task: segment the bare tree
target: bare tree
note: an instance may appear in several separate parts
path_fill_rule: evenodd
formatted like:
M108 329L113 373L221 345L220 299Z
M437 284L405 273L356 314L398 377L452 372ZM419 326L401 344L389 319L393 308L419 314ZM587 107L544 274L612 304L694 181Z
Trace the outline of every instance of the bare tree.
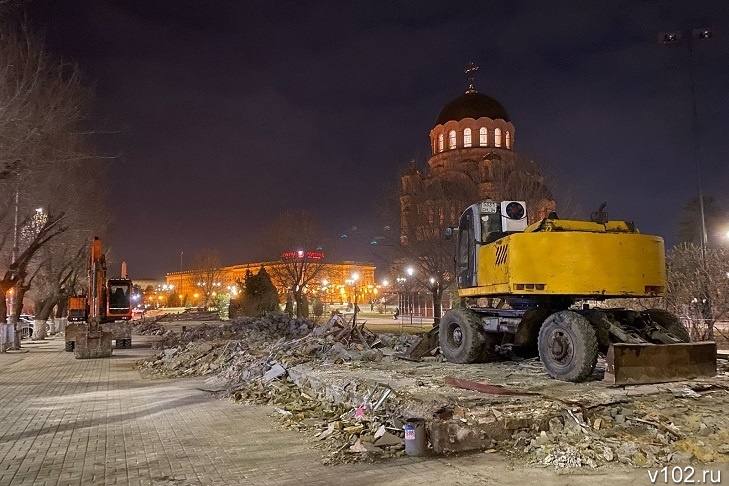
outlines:
M714 339L714 328L717 320L726 321L729 317L729 251L724 247L706 249L706 259L702 259L701 248L693 243L683 243L671 249L667 254L667 285L665 301L665 307L676 315L681 316L688 325L694 340Z
M666 295L660 298L636 299L612 299L606 302L607 306L641 310L656 308L665 309L681 318L694 340L714 339L715 333L729 339L729 330L725 326L717 327L716 323L729 324L729 251L725 247L707 248L705 263L699 246L692 243L682 243L669 250L666 254Z
M198 253L195 257L193 263L193 269L191 275L193 287L197 288L202 295L202 306L207 308L211 305L214 295L218 293L222 285L222 263L219 253L211 249L207 249Z
M43 247L38 253L38 262L33 289L33 300L35 309L33 339L37 340L46 338L46 323L49 319L53 319L53 309L68 297L69 286L80 273L88 271L88 258L89 246L87 241L74 241L62 235Z
M28 290L39 267L38 252L60 235L79 228L94 228L100 230L106 218L102 203L104 194L99 188L103 170L86 141L90 132L82 128L90 97L83 85L77 67L54 59L46 54L41 43L22 26L3 25L0 29L0 229L0 291L5 291L17 285L20 294ZM0 321L5 322L7 311L4 300L0 298ZM46 216L44 222L37 221L38 210ZM19 314L21 300L14 313Z
M707 234L707 245L713 247L721 246L724 242L724 231L721 231L725 226L727 210L714 196L706 195L703 197L704 217ZM684 205L679 222L677 235L679 242L688 242L699 245L703 236L702 223L699 201L698 197L690 200Z
M325 243L326 239L325 234L317 219L309 212L302 210L295 212L289 211L282 213L279 217L267 230L268 249L271 253L270 258L279 260L281 264L271 268L272 273L277 281L282 283L292 295L296 305L296 316L301 317L307 314L303 308L307 305L305 295L308 285L312 284L318 277L323 268Z

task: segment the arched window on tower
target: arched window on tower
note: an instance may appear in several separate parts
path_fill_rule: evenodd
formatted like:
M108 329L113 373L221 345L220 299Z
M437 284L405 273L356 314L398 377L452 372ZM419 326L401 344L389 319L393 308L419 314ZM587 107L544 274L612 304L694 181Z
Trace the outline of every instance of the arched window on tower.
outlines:
M449 133L448 146L451 150L456 148L456 131L452 129Z
M500 128L496 128L494 132L494 138L495 142L494 143L496 147L501 147L502 141L502 135L501 130Z
M507 149L510 149L511 147L511 135L509 131L506 131L505 134L505 145Z
M438 152L442 152L444 149L444 136L442 133L438 135Z
M479 145L482 146L487 146L488 141L487 134L487 130L485 127L481 127L479 131Z
M471 134L471 129L469 128L465 128L463 132L463 141L464 139L463 146L466 147L471 147L472 143Z

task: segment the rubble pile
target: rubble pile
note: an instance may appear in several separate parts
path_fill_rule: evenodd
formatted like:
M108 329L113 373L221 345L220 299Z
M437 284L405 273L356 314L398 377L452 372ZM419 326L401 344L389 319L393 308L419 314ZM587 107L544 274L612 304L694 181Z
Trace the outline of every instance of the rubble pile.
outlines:
M253 403L273 405L277 412L280 423L287 428L301 432L307 435L317 447L323 451L323 464L334 464L370 461L392 457L398 457L404 455L403 423L392 408L386 405L374 410L376 402L366 401L358 407L351 408L345 404L319 400L313 393L308 393L289 381L278 380L267 383L263 381L254 380L238 386L236 391L226 393L232 400Z
M362 327L353 327L340 318L331 320L323 326L317 327L309 321L298 319L289 319L280 314L273 314L260 319L240 318L228 323L214 324L207 323L184 329L178 333L167 331L161 326L155 329L162 332L163 339L154 345L164 351L143 361L141 366L149 375L166 376L176 376L205 375L217 372L216 381L232 389L251 380L263 377L271 368L280 373L276 377L286 375L286 369L305 362L341 363L347 361L381 361L385 355L392 355L404 350L416 337L409 335L374 334Z
M166 331L162 341L163 351L138 363L142 374L149 377L198 376L210 375L208 383L223 389L218 393L233 400L277 406L283 424L287 427L305 432L326 452L324 462L335 463L367 460L402 455L404 447L402 425L398 413L387 399L391 392L379 387L377 396L364 387L353 386L352 390L361 404L354 407L348 402L335 400L295 383L286 377L299 365L317 363L323 367L355 362L382 362L405 350L417 337L410 335L373 334L362 326L353 326L340 317L335 317L323 326L316 327L310 322L273 315L262 319L240 318L226 324L203 324L178 333Z
M598 381L575 384L550 379L539 361L527 360L475 365L442 364L432 357L415 362L397 358L418 337L406 335L374 334L337 316L322 326L273 314L265 319L238 319L226 324L204 324L180 333L164 333L165 350L141 364L143 373L153 376L209 376L207 382L219 390L219 395L236 401L273 405L283 426L304 432L324 453L323 461L330 464L385 458L404 454L403 420L413 417L427 419L431 447L437 454L474 450L496 451L545 467L565 468L594 467L615 463L641 468L694 462L729 462L729 429L722 417L729 402L729 378L726 360L719 360L719 376L715 379L666 384L612 387Z
M661 393L637 397L630 400L623 398L610 403L576 409L564 408L561 416L552 418L547 429L535 434L516 434L511 448L514 455L524 455L532 462L559 468L588 466L593 467L615 462L637 467L658 467L671 464L688 464L696 460L702 462L729 462L729 434L722 411L729 400L729 387L721 384L692 382L689 386L669 387L672 400Z
M163 325L158 323L159 319L147 320L141 319L143 320L135 321L133 323L133 332L137 334L143 335L160 336L165 334L166 330Z

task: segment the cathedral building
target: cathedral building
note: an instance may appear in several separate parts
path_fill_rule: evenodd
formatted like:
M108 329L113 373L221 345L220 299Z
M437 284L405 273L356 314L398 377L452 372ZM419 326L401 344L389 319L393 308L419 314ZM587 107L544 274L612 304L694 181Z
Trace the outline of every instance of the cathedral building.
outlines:
M472 80L466 92L446 104L440 112L430 133L430 156L427 169L423 173L412 166L401 176L401 240L404 245L412 238L420 240L440 237L443 228L456 225L461 212L469 205L481 199L506 200L526 200L531 222L545 217L555 206L548 189L544 186L541 174L535 164L518 156L515 151L515 127L507 111L496 99L475 90Z

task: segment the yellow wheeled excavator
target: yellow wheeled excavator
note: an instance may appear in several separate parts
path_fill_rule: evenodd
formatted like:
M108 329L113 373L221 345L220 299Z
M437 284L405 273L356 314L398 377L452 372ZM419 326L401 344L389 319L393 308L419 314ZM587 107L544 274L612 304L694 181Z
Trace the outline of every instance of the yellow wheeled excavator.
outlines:
M588 221L558 219L555 213L540 221L528 226L526 204L520 201L486 201L471 205L461 214L458 227L446 229L446 239L456 238L456 274L461 305L448 310L441 320L438 331L441 352L448 362L469 363L494 361L505 348L524 357L539 356L550 376L564 381L581 382L592 376L600 352L606 357L605 381L616 384L658 383L716 375L716 342L690 342L690 335L680 320L669 312L658 309L639 311L620 308L604 308L590 304L612 298L646 298L664 296L666 286L664 244L660 237L641 234L630 221L608 221L602 208Z

